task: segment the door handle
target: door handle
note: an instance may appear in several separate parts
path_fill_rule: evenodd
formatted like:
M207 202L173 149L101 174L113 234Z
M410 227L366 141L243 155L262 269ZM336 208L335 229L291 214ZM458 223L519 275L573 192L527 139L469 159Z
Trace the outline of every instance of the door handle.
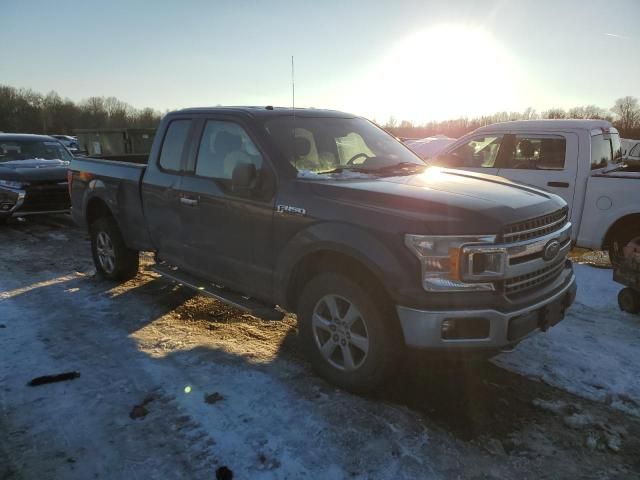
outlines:
M563 188L567 188L571 185L567 182L563 182L551 181L546 184L551 187Z
M181 196L183 197L180 197L180 202L185 205L188 206L197 206L198 204L198 199L190 197L185 196Z

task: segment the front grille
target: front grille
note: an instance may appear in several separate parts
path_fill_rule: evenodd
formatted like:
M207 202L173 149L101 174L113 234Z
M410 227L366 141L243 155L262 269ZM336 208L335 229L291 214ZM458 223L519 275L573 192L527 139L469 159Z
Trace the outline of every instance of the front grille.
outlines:
M507 296L518 294L533 288L537 288L556 279L564 269L565 263L564 259L558 263L550 265L536 271L508 279L504 281L504 288Z
M502 235L504 242L517 242L537 238L561 229L568 222L568 210L565 206L564 208L550 214L537 217L521 222L516 223L505 227Z
M26 193L23 204L19 209L17 213L24 212L55 211L60 210L68 210L70 207L70 200L67 188L66 183L62 183L54 186L34 186L26 188Z

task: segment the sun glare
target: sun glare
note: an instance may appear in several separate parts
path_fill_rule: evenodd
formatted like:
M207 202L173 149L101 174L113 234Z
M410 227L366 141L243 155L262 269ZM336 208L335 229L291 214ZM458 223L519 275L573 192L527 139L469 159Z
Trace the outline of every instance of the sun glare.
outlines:
M351 93L352 106L365 114L378 115L381 111L400 120L405 119L417 122L445 119L461 116L472 116L495 111L499 108L507 109L517 101L515 89L519 69L506 50L485 30L478 27L462 25L442 25L410 35L401 40L365 73L366 87ZM387 118L377 118L383 122Z

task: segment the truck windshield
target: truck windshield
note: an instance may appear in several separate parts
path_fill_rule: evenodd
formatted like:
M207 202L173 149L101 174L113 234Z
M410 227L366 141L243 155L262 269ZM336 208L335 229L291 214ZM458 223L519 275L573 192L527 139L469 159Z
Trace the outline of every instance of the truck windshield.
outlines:
M388 133L363 118L300 117L284 116L270 119L265 122L265 128L280 152L299 172L329 173L344 170L353 170L365 172L381 171L394 168L421 167L426 166L422 160Z
M46 140L4 140L0 139L0 162L4 162L34 159L40 159L70 161L72 160L72 156L61 143L55 140L48 141Z
M602 134L591 136L591 169L597 169L616 164L621 163L623 159L620 138L618 133L604 133Z

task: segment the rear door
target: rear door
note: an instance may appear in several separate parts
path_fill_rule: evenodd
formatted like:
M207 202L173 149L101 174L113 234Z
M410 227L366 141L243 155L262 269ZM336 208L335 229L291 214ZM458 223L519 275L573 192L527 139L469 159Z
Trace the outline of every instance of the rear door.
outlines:
M476 135L467 140L463 143L453 147L445 153L441 154L429 161L429 165L435 165L450 168L462 169L482 173L494 175L498 174L497 162L504 136L501 132L493 134L482 134Z
M188 172L183 176L180 194L183 235L186 239L185 268L202 277L256 297L268 296L270 292L272 270L270 248L272 240L273 194L274 176L265 156L247 128L236 119L221 116L204 118L201 122L192 163L187 168ZM231 186L232 171L238 163L253 163L259 175L256 188L248 192L234 192Z
M578 159L578 135L574 133L553 131L555 132L516 133L507 135L504 141L499 164L499 175L519 183L528 184L561 196L568 204L571 212L576 186Z
M152 241L161 259L176 265L181 265L183 260L183 246L180 195L180 188L181 178L189 148L190 140L193 133L193 120L188 118L176 118L171 120L166 129L159 154L150 156L150 161L158 164L148 166L141 186L144 212Z

